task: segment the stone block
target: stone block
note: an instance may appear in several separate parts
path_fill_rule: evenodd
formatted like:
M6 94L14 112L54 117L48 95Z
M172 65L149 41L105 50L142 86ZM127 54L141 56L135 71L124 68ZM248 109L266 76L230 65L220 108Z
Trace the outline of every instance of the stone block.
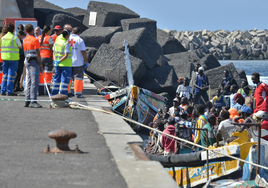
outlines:
M73 26L74 27L80 27L81 31L82 32L87 29L87 27L83 25L81 21L69 15L65 14L51 14L47 16L46 23L44 24L52 26L50 27L53 28L57 25L60 25L62 28L65 24L69 24Z
M20 10L20 11L22 18L33 18L34 16L34 2L36 1L32 0L26 0L28 1L22 0L16 0L17 2L18 7Z
M151 35L152 35L155 40L156 38L156 29L157 31L156 21L148 19L149 18L132 18L130 19L125 19L121 20L121 24L123 31L127 31L133 29L142 28L142 27L146 28Z
M97 51L97 49L93 47L86 47L86 51L88 59L88 63L92 63L91 62L95 55Z
M84 17L86 13L86 10L78 7L74 7L72 8L68 8L64 10L67 12L71 12L75 17L81 21L83 21Z
M164 66L168 66L169 64L168 65L168 60L165 56L161 55L157 62L155 66L155 68Z
M181 52L185 52L186 50L182 44L175 38L168 33L167 33L160 29L157 29L157 41L162 48L163 50L163 54L169 54Z
M162 49L161 47L148 31L144 28L137 28L139 29L134 29L127 31L119 32L115 33L113 37L111 38L110 43L113 46L117 49L124 50L123 42L126 38L129 46L129 50L130 54L138 58L143 60L147 69L153 69L155 65L159 58L163 53Z
M86 14L83 21L83 24L88 27L89 26L90 14L91 12L95 12L97 13L96 20L96 25L94 26L101 27L120 26L121 26L120 20L125 19L133 18L137 18L141 17L138 14L122 5L109 3L93 1L89 1Z
M261 49L259 48L253 48L252 50L252 54L256 56L259 56L261 53Z
M266 44L262 44L261 50L264 52L268 51L267 50L267 45Z
M115 33L118 32L122 31L121 27L92 27L90 28L89 28L82 33L81 33L80 37L84 40L86 47L93 47L98 49L103 43L109 44L110 40ZM123 45L123 40L122 42L122 47Z
M248 30L245 30L245 31L241 33L242 37L245 39L250 39L251 37L251 35Z
M242 80L239 75L233 63L229 63L229 64L222 66L217 67L206 71L204 72L208 77L211 90L212 90L211 93L214 93L219 86L220 86L222 79L224 76L224 70L228 70L229 72L233 77L236 81L239 87L241 84Z
M108 44L102 44L95 55L88 67L87 70L88 75L98 80L99 79L103 80L107 79L111 80L115 84L120 86L124 84L127 77L126 67L125 60L125 53L120 50L116 49L110 45ZM146 71L145 66L142 60L137 58L130 55L129 58L130 58L132 71L135 86L136 85L138 85Z
M233 60L237 60L239 58L239 54L235 51L232 51L230 55L231 55L231 59Z
M160 93L165 92L169 93L170 95L174 95L177 87L178 85L178 81L177 83L178 78L174 70L173 66L163 66L165 67L161 67L150 70L147 70L143 77L142 78L143 81L138 85L141 87L147 89L156 93Z

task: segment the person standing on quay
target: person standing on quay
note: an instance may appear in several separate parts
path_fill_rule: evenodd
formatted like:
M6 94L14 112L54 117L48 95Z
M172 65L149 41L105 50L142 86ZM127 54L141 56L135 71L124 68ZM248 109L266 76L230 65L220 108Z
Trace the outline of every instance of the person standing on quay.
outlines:
M13 34L14 32L14 26L12 23L8 23L10 24L5 25L4 30L6 30L7 34L2 37L0 45L1 49L1 57L3 61L2 69L3 69L2 85L1 90L1 95L14 96L18 95L14 93L13 94L15 75L16 77L16 72L18 68L19 53L19 49L20 49L22 45L18 37Z
M74 91L75 97L79 98L83 98L82 92L83 90L83 80L84 74L83 70L88 66L88 59L87 57L85 44L83 39L79 36L81 31L79 27L74 27L72 31L73 34L70 37L70 43L72 50L72 78L74 81Z
M25 93L26 100L25 107L36 108L42 108L42 106L41 105L37 103L37 94L39 83L39 74L43 72L43 67L41 61L40 53L39 48L40 50L40 44L37 38L35 38L33 25L29 24L28 23L25 27L27 34L26 38L24 39L23 46L25 54L25 58L26 76L26 95Z
M51 36L54 42L55 42L57 37L61 34L62 30L61 26L57 25L54 27L54 34L52 35Z

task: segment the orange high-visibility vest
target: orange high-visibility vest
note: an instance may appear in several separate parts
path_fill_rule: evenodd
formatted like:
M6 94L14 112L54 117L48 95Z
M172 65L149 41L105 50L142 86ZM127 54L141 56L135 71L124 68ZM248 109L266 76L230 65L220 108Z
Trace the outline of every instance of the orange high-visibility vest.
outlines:
M50 49L49 40L51 37L46 34L45 34L42 45L41 44L42 36L39 36L38 39L40 43L40 56L43 58L48 58L52 57L52 55Z
M40 49L40 44L37 38L36 38L32 35L27 35L24 40L23 42L23 46L25 54L25 57L36 57L36 53L35 51L36 49Z

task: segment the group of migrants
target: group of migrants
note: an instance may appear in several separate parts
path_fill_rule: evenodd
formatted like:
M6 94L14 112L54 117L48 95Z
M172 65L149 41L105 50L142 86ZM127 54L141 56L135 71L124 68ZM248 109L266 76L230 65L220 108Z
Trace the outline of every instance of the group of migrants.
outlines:
M82 98L84 70L88 65L88 61L85 46L83 39L79 36L81 31L79 27L72 28L72 26L68 24L64 25L63 29L58 25L54 27L54 32L50 37L51 31L50 26L46 25L42 29L39 27L34 28L32 24L28 24L24 26L20 24L17 28L17 35L14 34L15 28L12 23L9 23L2 28L0 36L1 55L0 60L2 70L0 75L1 93L2 96L17 96L18 92L25 91L25 107L35 108L39 108L43 107L37 102L37 95L44 95L50 93L50 95L62 94L70 97L75 96L78 98ZM74 94L71 93L71 84L74 80ZM22 87L25 80L25 88ZM50 90L51 85L51 93L46 90Z
M248 137L248 141L255 141L253 135L255 130L257 135L257 127L246 127L238 124L253 123L261 123L261 129L268 130L268 85L260 81L260 75L256 72L252 74L252 80L256 87L251 88L248 84L247 80L242 81L240 89L234 79L230 74L228 70L223 71L223 78L214 97L210 101L207 92L209 85L208 77L204 73L204 68L198 63L193 74L191 81L186 77L181 79L177 82L183 83L177 87L176 96L173 100L173 106L169 108L167 105L164 109L159 109L150 126L162 132L155 131L151 131L148 144L144 152L161 155L167 155L189 153L202 150L202 148L194 146L191 143L199 144L205 147L215 147L224 146L238 138L231 134L237 132L243 132L244 129L247 129ZM161 132L166 133L183 139L187 142L178 140L163 134ZM268 135L262 135L262 139L268 140ZM201 97L205 103L202 105ZM192 84L193 88L188 85ZM207 129L206 131L202 129Z

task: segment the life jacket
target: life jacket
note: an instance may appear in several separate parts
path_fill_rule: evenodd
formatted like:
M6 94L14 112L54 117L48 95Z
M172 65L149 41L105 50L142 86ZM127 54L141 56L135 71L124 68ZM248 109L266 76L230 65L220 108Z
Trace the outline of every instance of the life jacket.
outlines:
M68 41L60 35L57 39L54 45L54 49L55 55L56 60L60 60L65 54L65 48L68 43ZM70 53L69 53L67 58L64 60L60 62L58 66L61 67L70 67L72 66L72 62L71 47L70 48Z
M52 57L52 56L50 48L49 40L51 37L46 34L45 34L42 45L41 44L42 36L39 36L38 39L40 43L40 56L43 58L48 58Z
M13 61L19 60L19 48L17 44L16 43L17 36L14 35L10 32L9 32L1 38L1 56L2 60L6 60Z

